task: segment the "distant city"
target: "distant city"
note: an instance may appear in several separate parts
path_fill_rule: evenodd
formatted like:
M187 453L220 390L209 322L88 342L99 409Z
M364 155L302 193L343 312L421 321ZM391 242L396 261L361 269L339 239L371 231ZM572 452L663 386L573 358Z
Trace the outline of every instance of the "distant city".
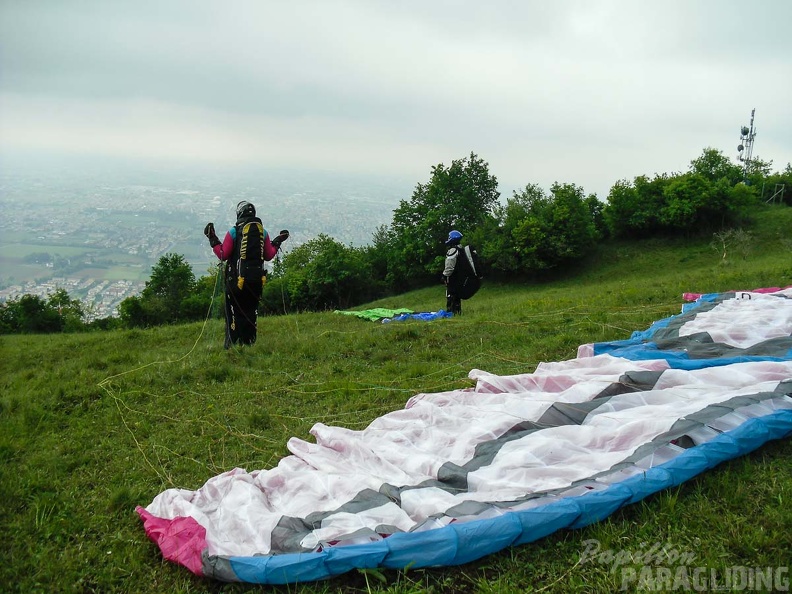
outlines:
M2 164L0 174L0 302L30 294L46 298L60 288L84 303L89 319L117 316L119 304L126 298L140 293L159 258L168 253L182 254L199 278L218 264L202 232L206 222L214 222L221 238L234 221L234 208L241 199L253 202L268 231L274 235L281 229L290 229L291 237L283 249L287 251L323 233L346 245L362 246L369 243L378 227L389 224L400 200L409 200L416 181L325 173L282 170L169 170L150 168L122 169L115 164L93 168L46 164Z

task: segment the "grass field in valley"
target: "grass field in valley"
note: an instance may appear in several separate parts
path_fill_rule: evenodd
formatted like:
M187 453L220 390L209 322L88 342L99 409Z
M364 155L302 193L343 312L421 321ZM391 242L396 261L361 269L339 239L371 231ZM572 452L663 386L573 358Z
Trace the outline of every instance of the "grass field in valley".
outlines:
M134 507L147 504L161 491L172 486L195 490L211 477L232 468L268 469L288 453L285 443L293 435L307 440L315 422L361 430L377 417L402 407L411 395L473 386L466 374L474 367L498 374L529 373L541 362L574 358L579 344L628 338L632 332L680 311L683 292L713 292L792 284L792 254L782 239L792 224L792 208L774 208L759 213L749 253L724 259L706 241L653 241L605 246L581 268L554 282L499 285L489 282L467 303L462 317L431 322L373 323L328 312L259 319L259 342L251 348L223 351L221 321L141 330L62 335L1 337L3 390L0 396L0 528L5 538L0 574L0 590L11 592L508 592L610 592L620 589L621 573L605 562L581 562L583 551L595 540L603 550L639 552L656 544L696 557L693 566L712 568L789 566L792 553L792 439L773 442L750 454L614 513L606 520L577 531L561 531L532 544L513 548L460 567L397 571L355 571L327 581L276 587L224 584L196 577L184 568L163 560L157 547L147 539ZM444 307L443 287L439 286L380 301L365 307L406 307L420 312Z

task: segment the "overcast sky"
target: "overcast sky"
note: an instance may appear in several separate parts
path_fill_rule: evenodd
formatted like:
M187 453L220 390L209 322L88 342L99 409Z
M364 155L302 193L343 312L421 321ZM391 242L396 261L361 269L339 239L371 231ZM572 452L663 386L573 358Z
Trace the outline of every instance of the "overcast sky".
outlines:
M535 182L546 188L555 181L575 183L605 198L613 182L643 174L682 172L708 146L735 157L741 129L756 108L754 154L782 169L792 158L792 0L630 0L608 1L586 0L291 0L0 0L0 158L39 151L197 162L208 168L231 162L401 176L415 183L429 181L432 166L477 153L501 183L501 191Z

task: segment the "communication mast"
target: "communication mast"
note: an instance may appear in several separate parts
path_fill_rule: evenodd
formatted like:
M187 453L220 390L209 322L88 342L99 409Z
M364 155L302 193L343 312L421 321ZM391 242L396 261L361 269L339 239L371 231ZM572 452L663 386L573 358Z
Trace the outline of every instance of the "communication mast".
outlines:
M754 120L755 108L751 111L750 127L742 126L740 138L740 143L738 146L738 160L743 163L743 173L744 179L747 179L752 154L753 144L756 133L754 126Z

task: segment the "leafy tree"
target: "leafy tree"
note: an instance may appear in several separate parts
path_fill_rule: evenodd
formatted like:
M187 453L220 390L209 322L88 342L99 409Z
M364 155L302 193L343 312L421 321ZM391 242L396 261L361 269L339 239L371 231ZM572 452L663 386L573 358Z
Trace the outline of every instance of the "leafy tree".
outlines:
M530 184L494 209L495 226L489 228L485 225L486 234L482 239L481 254L495 272L507 275L531 275L556 268L560 265L581 258L600 236L596 223L602 216L603 205L592 195L585 197L583 189L573 184L554 183L548 194L536 184Z
M206 312L209 301L195 297L196 281L193 271L182 255L170 253L161 257L152 270L151 276L140 296L134 296L123 300L119 306L119 315L127 327L141 327L200 319Z
M374 278L384 281L387 277L388 273L388 255L391 247L394 243L394 233L385 225L381 225L375 231L372 236L371 244L363 248L365 258L371 267Z
M286 314L298 311L297 306L292 303L291 296L289 289L289 280L293 276L270 274L263 288L260 305L259 314L268 314L273 315ZM298 296L298 302L302 301L302 297Z
M0 330L4 333L47 333L60 332L63 327L63 321L56 310L51 307L44 299L36 295L25 294L17 299L10 300L0 308Z
M195 277L191 267L185 260L183 256L175 253L170 253L161 257L158 262L152 269L150 278L140 296L145 300L160 300L163 307L173 313L174 318L181 318L181 302L192 293L195 287Z
M687 202L698 204L693 224L687 230L707 231L741 224L746 216L748 208L756 205L757 190L746 191L745 184L752 188L761 188L763 180L770 174L772 162L766 162L757 157L753 158L744 173L742 167L733 163L721 152L712 148L705 148L701 156L691 162L690 174L701 176L707 183L693 182L698 185L699 197L688 195ZM680 184L687 184L689 180L683 180ZM681 187L678 183L677 190Z
M393 216L388 253L388 278L392 285L400 287L423 284L440 272L444 255L443 244L450 230L456 229L465 234L471 234L477 226L484 224L491 216L500 194L497 189L497 179L489 173L488 164L472 152L469 157L452 161L450 168L440 164L433 167L429 183L417 185L409 201L401 201Z
M222 289L218 287L218 282L222 282L222 277L217 266L209 268L207 276L202 276L195 282L193 291L181 302L181 310L182 318L186 320L198 320L205 319L209 314L213 317L220 317L222 314L222 308L220 304L220 299L215 300L217 304L210 314L209 310L213 303L214 296L223 294Z
M590 218L594 226L595 235L597 239L600 239L607 236L608 231L604 216L605 204L599 200L596 194L590 194L584 201L589 211Z
M366 259L364 250L345 246L327 235L321 234L316 238L291 250L285 257L281 268L277 267L272 279L265 284L262 299L263 310L271 313L287 310L309 310L313 311L338 308L346 308L373 299L379 289L379 284L373 281L371 264Z
M622 180L613 186L608 197L608 203L602 213L609 232L614 237L629 238L648 237L663 234L699 234L741 224L746 220L752 206L756 204L757 193L754 186L742 182L742 170L714 149L705 149L703 155L691 162L691 171L671 176L657 175L652 179L642 176L637 176L632 184Z
M494 209L494 218L497 222L497 226L489 231L481 246L481 256L496 271L508 274L527 272L525 260L525 250L515 243L515 230L519 227L524 226L524 222L530 214L543 208L550 201L542 188L535 184L528 184L521 192L514 191L512 197L507 199L505 205L497 205Z
M743 173L741 167L731 162L721 151L709 147L704 149L702 155L696 159L692 160L690 164L690 172L700 176L710 182L716 182L722 179L726 180L731 187L743 180Z
M21 333L52 333L65 331L69 332L85 330L83 303L77 299L70 298L66 289L59 288L51 295L47 299L34 295L27 294L7 302L0 307L0 334Z
M747 186L741 183L729 188L725 188L723 182L720 182L719 197L726 193L723 211L727 215L722 218L722 227L733 226L739 226L748 221L750 217L750 212L758 203L758 191L755 186Z
M725 176L711 182L700 174L688 173L670 179L664 191L665 204L660 211L660 220L667 233L702 234L711 231L740 225L747 218L750 208L756 205L757 190L741 182L733 186Z
M765 161L758 157L753 157L746 167L745 174L752 183L752 185L758 185L767 177L771 174L772 168L772 161Z
M663 226L680 231L688 231L696 228L704 213L705 207L708 203L710 190L714 183L707 180L700 174L691 173L679 176L671 179L664 190L665 203L660 212L660 220Z
M28 263L42 264L49 263L53 261L53 256L46 252L34 252L22 257L22 261Z
M642 237L658 233L662 227L659 217L660 212L665 203L664 192L668 179L665 175L661 176L656 175L652 180L645 176L639 176L635 178L633 184L622 179L612 187L608 196L608 203L603 210L602 215L610 235L619 238Z
M554 268L561 264L581 258L593 244L597 235L590 205L584 197L583 189L573 184L562 184L554 183L549 196L536 192L534 187L529 194L515 195L516 201L525 204L526 214L511 231L515 249L519 254L523 269L531 271L540 271Z
M607 200L607 204L603 212L603 217L610 236L617 237L625 237L633 233L632 214L637 202L637 195L634 186L626 180L618 180L611 188Z
M61 330L68 332L78 331L85 329L84 316L84 307L80 300L71 298L65 289L59 288L51 295L47 301L47 306L57 312L61 320Z
M656 175L652 179L645 176L639 176L635 178L634 183L637 199L637 209L633 214L631 218L634 227L641 234L653 234L663 229L660 213L666 201L665 196L665 189L669 182L669 176L666 174Z
M105 331L119 329L124 327L123 321L118 317L114 317L110 317L98 318L86 324L86 330Z
M792 164L787 164L784 170L767 176L761 186L754 186L762 189L762 197L765 202L783 203L788 205L792 205Z
M148 326L151 322L147 317L143 305L142 299L138 296L132 296L123 300L119 305L119 315L124 326L129 328L142 327Z
M19 332L18 311L16 307L17 300L10 300L1 304L0 305L0 334L11 334Z

